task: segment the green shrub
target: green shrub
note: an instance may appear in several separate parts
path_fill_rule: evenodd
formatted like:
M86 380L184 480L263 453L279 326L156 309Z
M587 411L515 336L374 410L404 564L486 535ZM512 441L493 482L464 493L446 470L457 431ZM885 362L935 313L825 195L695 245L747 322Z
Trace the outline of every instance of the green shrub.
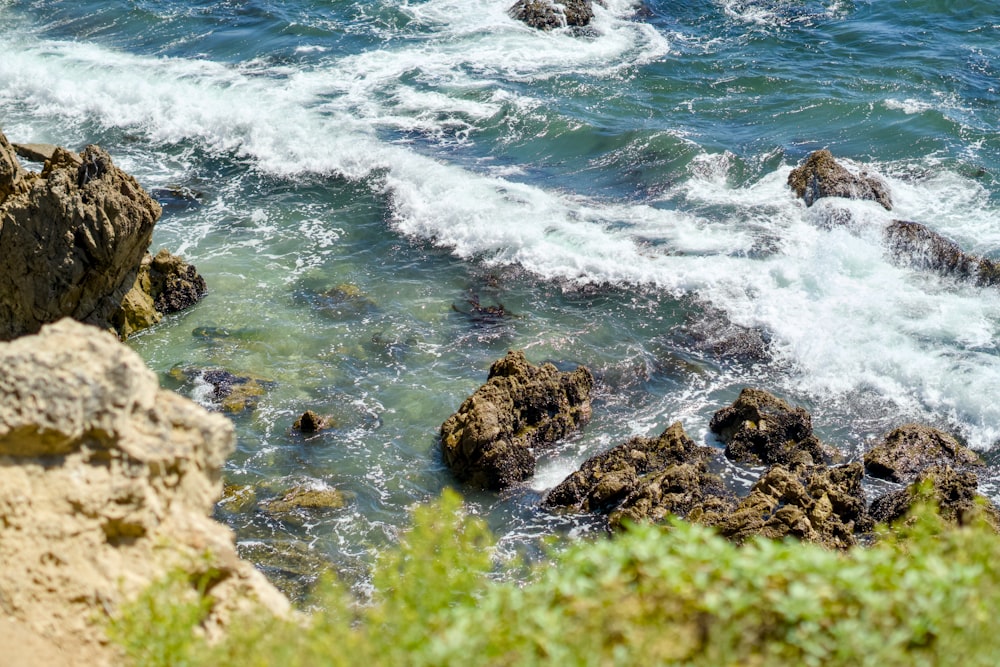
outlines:
M806 544L758 540L737 548L703 527L678 522L668 527L637 525L620 536L581 543L555 555L522 585L493 581L489 537L480 520L462 514L458 496L447 492L439 502L415 510L412 530L397 550L380 559L373 577L376 592L369 603L359 604L332 580L322 585L322 611L312 615L307 626L274 619L258 619L236 624L228 640L212 648L191 637L199 615L191 608L161 610L163 585L155 587L122 614L114 636L137 664L248 665L626 665L875 665L879 667L933 665L996 665L1000 654L1000 635L993 619L1000 600L1000 538L982 524L959 529L945 526L931 507L920 508L899 535L883 533L874 546L841 553ZM166 618L164 628L151 630L135 616ZM188 662L170 662L173 655Z

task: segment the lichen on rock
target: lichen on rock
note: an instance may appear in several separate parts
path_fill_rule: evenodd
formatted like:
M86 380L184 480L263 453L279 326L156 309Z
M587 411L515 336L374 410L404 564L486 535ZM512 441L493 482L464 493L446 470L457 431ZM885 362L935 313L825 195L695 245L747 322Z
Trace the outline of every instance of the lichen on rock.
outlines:
M70 655L88 655L77 664L106 665L115 661L100 622L121 603L173 569L181 568L193 573L214 572L209 596L214 604L204 627L210 635L225 625L233 614L258 604L276 613L287 613L289 603L250 565L237 558L231 531L209 518L221 490L220 467L234 446L233 424L176 394L160 389L156 377L135 353L106 332L66 319L43 327L38 334L0 344L0 510L0 599L3 611Z
M590 393L595 382L589 370L582 366L571 372L561 372L551 363L536 366L528 362L522 351L512 351L491 366L487 381L441 426L441 441L444 460L459 479L482 487L499 490L526 479L534 473L535 465L534 449L550 445L573 432L590 419Z

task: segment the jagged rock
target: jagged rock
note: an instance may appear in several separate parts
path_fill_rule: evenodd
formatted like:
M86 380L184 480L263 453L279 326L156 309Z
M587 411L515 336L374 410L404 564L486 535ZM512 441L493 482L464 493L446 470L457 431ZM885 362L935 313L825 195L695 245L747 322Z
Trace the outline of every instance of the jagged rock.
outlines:
M39 176L26 178L5 138L0 145L0 315L0 340L35 332L44 324L65 316L108 329L124 297L133 284L161 210L133 178L116 168L107 153L95 146L88 146L81 156L57 148Z
M521 351L512 351L491 366L488 379L441 427L443 459L460 480L495 490L502 489L530 477L535 469L534 448L547 446L573 432L589 420L591 412L589 396L594 384L592 373L583 365L573 372L560 372L553 364L531 365Z
M701 521L705 514L728 514L736 504L736 497L725 488L720 476L708 470L704 460L671 465L661 470L648 475L641 479L634 492L624 499L609 515L609 522L612 528L621 528L626 521L633 523L643 521L660 522L672 515L692 521Z
M829 462L834 454L813 435L810 414L802 408L793 408L786 402L765 391L746 387L731 406L716 412L710 423L710 430L718 435L726 446L725 452L727 457L736 462L753 465L787 464L798 461L813 463Z
M302 433L315 433L332 428L335 424L334 420L329 417L324 417L311 410L307 410L294 422L293 429Z
M18 156L30 161L43 163L53 158L58 147L52 144L34 143L14 143L13 147Z
M870 476L899 483L912 482L921 471L933 465L947 464L957 466L980 466L984 464L977 454L961 444L952 436L935 428L914 424L908 424L895 429L884 437L884 441L865 454L864 459L866 471Z
M43 327L40 332L0 346L0 495L0 609L47 643L73 657L67 664L104 666L121 662L107 643L102 621L122 603L177 567L190 571L193 581L207 576L213 604L203 627L210 636L220 631L235 615L258 605L275 613L288 613L288 603L253 566L238 559L230 530L208 518L221 489L220 467L235 445L232 423L159 386L155 374L146 368L139 356L106 332L66 319Z
M690 471L691 485L680 492L690 499L700 496L701 486L699 476L707 472L705 462L712 456L713 450L708 447L699 447L688 436L680 422L675 422L656 438L637 437L589 459L575 472L550 491L543 503L546 507L566 509L579 512L612 512L627 498L634 497L639 490L651 483L651 476L668 468L682 467ZM663 508L663 514L672 513L681 516L687 513L682 502L651 503ZM648 512L633 511L630 516L634 521L644 518L659 519L663 516L650 517L654 513L651 508Z
M1000 284L1000 263L992 260L963 252L958 244L919 223L899 220L892 222L884 231L884 238L891 257L897 262L919 269L933 271L940 274L970 280L981 286L990 286Z
M892 524L904 518L916 502L931 501L936 503L943 518L959 525L966 525L980 517L984 519L1000 533L1000 511L987 499L977 493L978 485L976 475L970 471L958 471L947 465L934 465L922 471L908 487L890 492L874 500L870 508L870 514L873 520L885 524Z
M559 2L553 2L549 0L519 0L509 10L509 15L513 18L521 21L534 28L542 30L550 30L565 27L583 27L588 25L594 18L593 6L590 0L563 0Z
M704 513L698 521L712 526L728 539L741 543L756 534L777 540L789 536L835 548L848 548L856 543L855 533L868 531L873 526L866 510L866 501L862 487L863 467L858 461L850 464L832 467L797 464L790 466L776 465L767 470L755 484L748 496L742 499L733 511Z
M797 196L803 199L807 206L811 206L815 201L823 197L840 197L876 201L887 210L892 210L892 202L888 187L881 178L863 172L857 175L853 174L835 160L829 150L824 149L815 151L808 156L804 163L789 174L788 183Z
M123 298L120 309L113 318L115 328L123 338L158 323L164 315L184 310L201 300L207 292L206 283L193 266L162 248L154 257L147 252L142 261L133 287Z

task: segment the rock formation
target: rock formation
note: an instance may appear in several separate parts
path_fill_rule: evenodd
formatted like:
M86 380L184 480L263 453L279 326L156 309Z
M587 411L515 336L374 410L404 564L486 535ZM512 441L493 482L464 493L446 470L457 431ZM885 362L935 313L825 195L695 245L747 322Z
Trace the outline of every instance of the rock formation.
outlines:
M608 514L612 526L618 526L625 519L635 522L644 520L659 521L670 515L685 517L696 508L703 512L707 503L716 511L733 504L730 494L724 490L721 478L709 472L707 463L717 451L707 447L697 446L687 435L680 422L676 422L656 438L636 437L588 460L575 472L551 491L544 500L544 506L579 512L600 512Z
M888 210L892 209L891 197L887 184L880 178L863 172L856 175L852 173L835 160L829 150L824 149L815 151L809 155L803 164L792 170L788 178L788 183L797 196L803 199L808 207L822 197L840 197L875 201Z
M923 470L908 487L887 493L872 502L870 512L872 519L880 523L891 524L903 519L915 503L922 500L935 502L943 519L960 525L966 525L977 518L982 518L996 530L1000 531L1000 512L988 499L977 493L978 484L976 476L972 471L958 471L947 465L935 465Z
M162 208L131 177L117 168L106 151L90 145L80 154L48 145L18 144L17 153L46 160L41 174L23 170L13 147L0 132L0 339L6 340L37 331L44 324L66 316L104 328L116 328L123 337L157 322L162 315L191 305L205 293L205 283L189 265L161 250L154 259L147 254L154 227Z
M934 465L971 466L982 466L983 462L976 453L961 444L952 436L935 428L914 424L908 424L895 429L885 436L883 441L864 455L865 472L873 477L899 483L908 483L913 481L921 471Z
M746 388L732 405L715 413L710 423L710 430L718 435L726 447L726 456L736 462L754 465L797 462L818 463L829 461L834 454L813 435L811 417L803 408L794 408L784 401L763 390Z
M548 446L571 433L588 421L591 413L590 394L595 380L589 370L582 366L572 372L560 372L553 364L531 365L521 351L512 351L491 366L487 380L441 427L443 459L459 479L482 487L499 490L530 477L535 469L535 448Z
M862 486L863 469L860 463L831 467L800 464L773 466L760 477L749 493L733 511L703 514L698 521L712 526L728 539L741 542L755 535L776 539L791 537L822 544L832 548L848 548L856 543L855 533L868 531L873 526L866 509L866 501Z
M891 257L896 262L919 269L933 271L944 275L972 281L981 286L1000 285L1000 262L965 253L955 242L931 230L923 224L905 221L894 221L884 231L884 238Z
M251 565L237 559L231 531L208 518L221 491L220 466L235 444L232 423L159 386L156 377L137 356L106 332L66 319L43 327L40 332L0 346L0 502L0 611L52 648L64 652L68 664L104 666L118 661L106 642L101 621L121 603L170 570L179 567L192 573L193 578L210 577L209 595L214 604L204 627L210 633L220 630L235 611L257 604L277 614L288 613L288 603Z
M588 25L594 18L593 6L590 0L563 0L557 3L550 0L519 0L509 10L510 17L525 23L531 27L542 30L550 30L565 27L583 27Z

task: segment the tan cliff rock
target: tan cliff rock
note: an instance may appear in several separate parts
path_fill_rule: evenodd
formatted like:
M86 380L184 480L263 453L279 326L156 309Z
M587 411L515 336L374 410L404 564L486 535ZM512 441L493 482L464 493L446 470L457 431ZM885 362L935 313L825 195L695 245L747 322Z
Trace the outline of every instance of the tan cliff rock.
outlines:
M221 630L236 611L258 605L277 614L288 613L289 603L256 569L236 556L232 532L209 517L221 490L220 467L235 444L231 422L159 386L156 378L136 354L107 333L68 319L43 327L39 333L0 346L0 482L0 640L17 637L20 650L4 656L13 665L110 665L119 662L114 648L108 645L102 623L119 605L174 568L181 567L194 574L212 573L209 592L214 604L204 628L210 635Z

